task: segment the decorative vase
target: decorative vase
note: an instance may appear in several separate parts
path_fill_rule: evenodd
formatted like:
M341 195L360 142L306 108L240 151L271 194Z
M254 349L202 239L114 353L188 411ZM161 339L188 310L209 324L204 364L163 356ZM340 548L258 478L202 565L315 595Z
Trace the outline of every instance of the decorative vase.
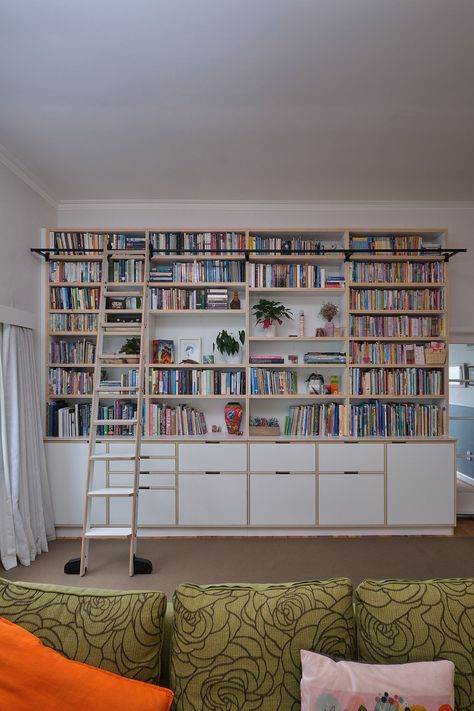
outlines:
M276 326L277 325L273 324L264 329L264 335L267 337L275 337L276 335Z
M225 405L224 411L224 416L227 429L229 434L238 434L240 430L241 420L242 422L243 409L240 403L236 402L230 402Z
M242 362L243 356L243 351L240 347L239 350L236 354L229 355L231 354L225 354L224 357L224 362L227 364L239 364Z
M229 305L230 309L235 310L239 310L241 307L241 303L238 295L238 291L234 289L234 293L233 298Z
M330 337L334 336L334 332L335 328L334 323L330 321L326 321L324 328L325 335L326 337Z

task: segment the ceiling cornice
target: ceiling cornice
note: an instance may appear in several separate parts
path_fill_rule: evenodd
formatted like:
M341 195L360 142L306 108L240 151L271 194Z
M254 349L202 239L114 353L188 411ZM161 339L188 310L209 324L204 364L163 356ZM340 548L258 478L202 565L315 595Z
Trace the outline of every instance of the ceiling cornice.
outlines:
M35 192L52 207L57 210L59 204L57 200L41 185L39 181L35 178L23 167L9 156L7 154L4 148L0 146L0 162L19 178L23 182Z
M118 211L150 211L154 210L173 211L179 210L248 211L257 211L314 212L342 210L357 210L364 211L368 209L376 211L401 210L443 210L450 209L474 211L474 201L256 201L214 201L192 200L65 200L59 202L57 206L58 212L83 211L108 211L112 209Z

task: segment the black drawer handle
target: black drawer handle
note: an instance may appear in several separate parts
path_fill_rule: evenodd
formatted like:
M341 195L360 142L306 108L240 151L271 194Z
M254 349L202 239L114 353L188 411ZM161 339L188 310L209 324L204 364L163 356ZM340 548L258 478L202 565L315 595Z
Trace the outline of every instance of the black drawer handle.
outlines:
M277 475L288 475L291 473L288 471L279 470L274 473Z
M207 470L206 469L205 474L210 475L219 475L220 473L220 471L214 470Z
M346 470L342 473L351 475L355 475L359 474L359 471L351 470Z

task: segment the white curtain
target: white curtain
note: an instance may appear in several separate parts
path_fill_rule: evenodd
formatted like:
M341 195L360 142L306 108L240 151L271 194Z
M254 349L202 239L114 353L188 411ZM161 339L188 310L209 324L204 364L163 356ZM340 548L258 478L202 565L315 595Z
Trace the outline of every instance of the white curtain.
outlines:
M55 538L53 510L46 469L33 337L33 332L29 329L0 323L0 559L6 571L19 563L29 565L40 553L48 550L47 541Z

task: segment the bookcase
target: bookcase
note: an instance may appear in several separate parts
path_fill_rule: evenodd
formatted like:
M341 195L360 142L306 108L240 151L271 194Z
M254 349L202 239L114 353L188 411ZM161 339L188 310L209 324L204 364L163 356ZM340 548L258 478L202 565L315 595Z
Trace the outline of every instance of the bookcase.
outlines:
M454 526L454 442L447 437L447 399L448 267L441 250L447 243L446 230L267 230L183 231L143 230L76 231L48 229L49 246L62 249L47 262L46 440L52 469L62 459L50 448L88 439L98 309L103 275L101 250L105 242L123 251L108 263L109 284L144 283L144 260L149 260L148 303L149 335L143 439L151 453L153 482L145 492L141 526L155 528L351 529L426 528L445 532ZM428 495L429 477L420 484L420 515L400 522L388 492L396 490L397 446L411 445L414 476L426 476L427 447L442 447L450 464ZM117 334L109 338L111 360L101 373L101 382L126 386L134 383L133 355L120 353L138 308L133 301L118 297L106 305L106 320L118 324ZM293 319L283 319L271 336L256 320L253 309L261 299L278 301L291 311ZM104 403L100 419L120 419L133 413L133 399L123 396ZM102 442L107 451L126 445L127 429L113 424L103 429ZM219 332L228 331L240 343L234 356L221 355L215 345ZM228 402L243 413L239 434L228 434L224 412ZM101 522L118 524L127 504L122 501L106 505ZM337 314L328 325L319 312L328 302L337 306ZM103 471L108 484L125 473L114 470L113 463ZM446 503L442 516L434 504L441 495ZM351 502L357 502L359 513L351 511ZM76 522L60 520L60 525L73 526ZM58 488L63 480L53 473Z

